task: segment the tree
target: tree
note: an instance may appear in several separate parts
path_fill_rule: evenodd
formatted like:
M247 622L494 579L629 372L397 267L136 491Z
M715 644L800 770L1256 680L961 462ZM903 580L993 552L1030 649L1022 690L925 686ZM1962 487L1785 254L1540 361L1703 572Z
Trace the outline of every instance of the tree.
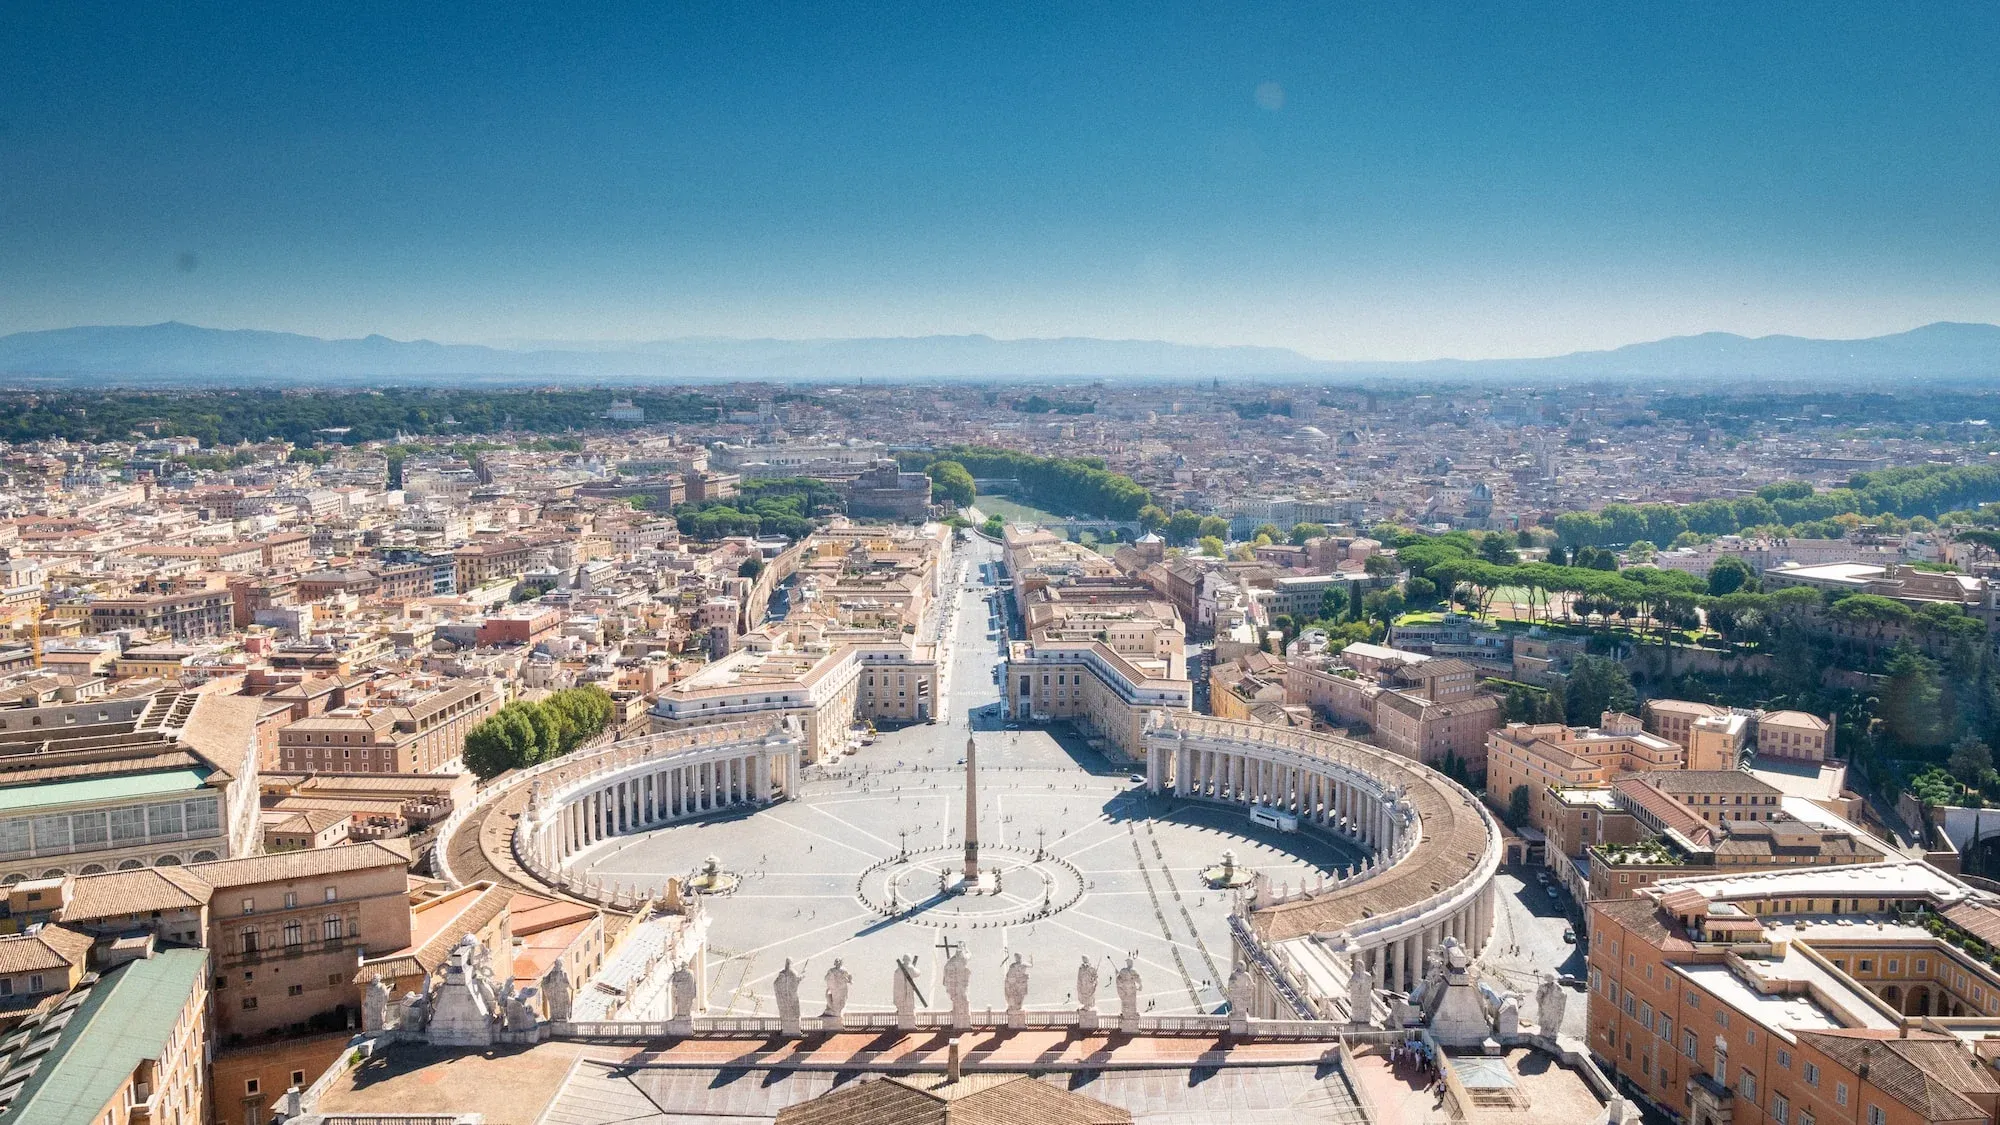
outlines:
M1708 592L1714 596L1726 596L1744 588L1754 575L1751 568L1741 557L1734 555L1722 555L1710 568L1708 575Z
M1304 546L1311 539L1326 536L1327 530L1323 524L1308 522L1299 522L1294 524L1288 535L1289 541L1294 545Z
M998 514L988 516L981 526L981 531L989 537L997 539L1002 537L1004 533L1004 521Z
M1268 543L1275 543L1284 539L1284 534L1275 524L1267 522L1256 526L1251 535L1252 540L1262 539Z
M738 569L737 573L739 577L755 579L759 576L764 568L764 564L761 557L754 555L745 559Z
M1426 578L1417 577L1411 579L1406 583L1405 590L1408 603L1413 606L1428 607L1436 603L1439 593L1436 583Z
M1346 606L1347 598L1345 593L1338 587L1331 586L1323 591L1318 617L1329 622L1338 621Z
M1365 560L1363 565L1364 573L1372 577L1384 577L1397 573L1399 568L1396 559L1383 554L1371 554Z
M489 718L467 731L462 754L464 765L483 781L513 769L519 768L526 763L518 758L515 747L500 725Z
M1633 564L1641 564L1650 563L1658 552L1657 546L1649 540L1641 539L1633 542L1627 547L1626 556Z
M943 460L932 463L926 470L936 491L955 508L969 506L974 502L976 491L973 477L963 464L954 460Z
M1504 536L1495 533L1482 536L1479 543L1479 557L1485 561L1496 565L1509 566L1516 565L1519 561L1519 556L1508 544Z
M1566 722L1573 726L1595 726L1604 712L1633 712L1637 706L1636 692L1624 667L1616 661L1605 657L1585 654L1574 659L1565 687Z
M1213 536L1202 536L1199 540L1199 546L1203 554L1217 558L1225 557L1225 545L1223 539Z
M1166 538L1173 543L1184 546L1190 543L1201 534L1202 518L1196 513L1187 509L1182 509L1173 513L1166 525Z
M1886 678L1881 687L1876 713L1889 737L1906 749L1936 746L1943 736L1941 705L1942 695L1934 664L1906 643L1896 645L1885 667Z
M1527 785L1518 785L1509 793L1507 809L1504 818L1509 826L1517 828L1527 825L1532 813L1532 795Z
M1215 538L1226 539L1229 534L1229 521L1218 516L1205 516L1200 519L1197 531L1198 536L1204 538Z
M1949 772L1968 787L1978 787L1993 770L1993 753L1988 745L1972 735L1966 735L1954 744L1947 763Z
M1168 524L1169 516L1163 509L1156 505L1148 503L1140 508L1136 518L1138 524L1143 531L1148 533L1157 532Z

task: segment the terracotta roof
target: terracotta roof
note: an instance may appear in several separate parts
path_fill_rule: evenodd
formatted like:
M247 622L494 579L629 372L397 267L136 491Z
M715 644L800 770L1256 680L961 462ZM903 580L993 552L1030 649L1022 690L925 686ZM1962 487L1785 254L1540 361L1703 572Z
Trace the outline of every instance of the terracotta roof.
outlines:
M1648 775L1648 779L1662 791L1670 793L1719 793L1773 795L1781 793L1779 789L1743 771L1731 769L1727 770L1692 770L1658 771Z
M1595 900L1590 903L1590 909L1627 930L1634 938L1662 951L1675 952L1692 952L1693 944L1683 929L1661 912L1653 899L1642 897L1622 899ZM1593 925L1593 944L1597 934Z
M135 914L200 908L209 902L212 886L189 868L171 866L112 872L76 877L69 900L59 915L64 921L73 922L100 920Z
M1988 1120L1985 1110L1966 1095L1977 1095L1989 1100L2000 1091L2000 1082L1952 1037L1915 1032L1908 1038L1883 1038L1846 1031L1799 1031L1799 1038L1916 1112L1923 1121Z
M0 975L42 972L71 968L83 964L94 941L91 935L56 924L40 926L35 932L0 937Z
M217 888L290 880L391 865L407 868L411 858L407 840L392 838L321 849L312 849L190 865L189 869Z
M416 975L427 975L445 964L455 946L468 934L475 934L507 910L517 891L511 886L488 884L470 902L459 909L458 913L419 946L398 951L377 959L364 960L355 978L357 982L365 982L379 974L386 979ZM421 905L426 909L444 909L442 898Z

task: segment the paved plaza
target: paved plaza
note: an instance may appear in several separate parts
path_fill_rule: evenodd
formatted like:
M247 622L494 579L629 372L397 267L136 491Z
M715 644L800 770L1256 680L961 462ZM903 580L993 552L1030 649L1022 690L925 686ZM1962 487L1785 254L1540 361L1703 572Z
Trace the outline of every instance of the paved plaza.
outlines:
M984 550L957 600L945 721L892 731L830 769L808 769L798 798L757 811L726 813L606 842L582 861L611 879L661 887L667 877L692 873L711 855L744 880L734 894L710 899L710 1012L772 1013L771 981L788 959L803 977L807 1013L818 1014L824 973L840 958L853 976L850 1009L887 1011L896 958L913 956L926 1007L944 1004L940 973L949 949L964 948L973 971L969 994L973 1008L1003 1008L1002 975L1016 952L1031 965L1029 1007L1074 1007L1078 964L1087 958L1097 965L1102 1008L1113 1009L1112 973L1128 956L1136 958L1149 1010L1162 1015L1220 1010L1230 962L1229 892L1207 889L1200 874L1232 850L1240 863L1294 887L1359 861L1360 852L1315 833L1282 834L1252 824L1240 809L1148 796L1129 765L1114 764L1068 730L1005 729L994 676L1004 634L978 581ZM980 895L938 895L940 876L963 867L965 743L977 738L980 867L999 870L998 890Z

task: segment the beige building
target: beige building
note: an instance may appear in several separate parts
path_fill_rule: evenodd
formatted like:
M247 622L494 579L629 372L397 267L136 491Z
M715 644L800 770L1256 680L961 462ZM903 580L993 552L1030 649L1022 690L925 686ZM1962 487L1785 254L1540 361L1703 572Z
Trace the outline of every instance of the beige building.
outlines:
M69 879L54 918L70 926L105 934L144 928L172 941L199 941L215 955L217 1040L226 1046L261 1036L358 1025L360 993L353 979L356 961L372 952L400 949L410 944L411 922L407 898L409 850L404 840L388 840L162 869L117 872Z
M1365 724L1371 729L1370 740L1399 754L1438 768L1449 758L1461 761L1474 780L1487 774L1487 734L1502 721L1502 700L1478 688L1479 671L1468 662L1357 643L1330 657L1295 656L1288 661L1285 676L1287 702L1308 706L1346 724Z
M1152 713L1188 711L1192 704L1192 684L1186 679L1169 676L1161 661L1134 662L1098 642L1050 644L1019 640L1011 643L1003 677L1009 714L1035 722L1064 721L1072 723L1088 737L1101 738L1128 761L1143 758L1142 734Z
M408 684L386 689L358 702L293 722L278 731L279 767L287 772L434 773L459 771L466 732L501 707L500 692L486 679L428 684Z
M91 702L0 710L0 752L0 790L0 883L200 862L253 853L258 849L256 724L260 700L222 694L222 683L206 693L170 691L98 699Z
M21 1025L21 1033L0 1044L0 1067L10 1080L0 1086L0 1113L12 1125L195 1125L208 1119L209 968L207 952L197 949L155 949L145 941L123 943L100 976L72 991L59 1009L39 1013Z

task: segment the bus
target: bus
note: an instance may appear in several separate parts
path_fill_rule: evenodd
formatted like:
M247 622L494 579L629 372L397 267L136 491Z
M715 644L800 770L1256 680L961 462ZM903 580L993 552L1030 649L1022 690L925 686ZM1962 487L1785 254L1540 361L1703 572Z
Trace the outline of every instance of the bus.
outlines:
M1253 823L1274 829L1281 832L1296 832L1299 822L1295 815L1260 804L1254 804L1250 807L1249 818Z

